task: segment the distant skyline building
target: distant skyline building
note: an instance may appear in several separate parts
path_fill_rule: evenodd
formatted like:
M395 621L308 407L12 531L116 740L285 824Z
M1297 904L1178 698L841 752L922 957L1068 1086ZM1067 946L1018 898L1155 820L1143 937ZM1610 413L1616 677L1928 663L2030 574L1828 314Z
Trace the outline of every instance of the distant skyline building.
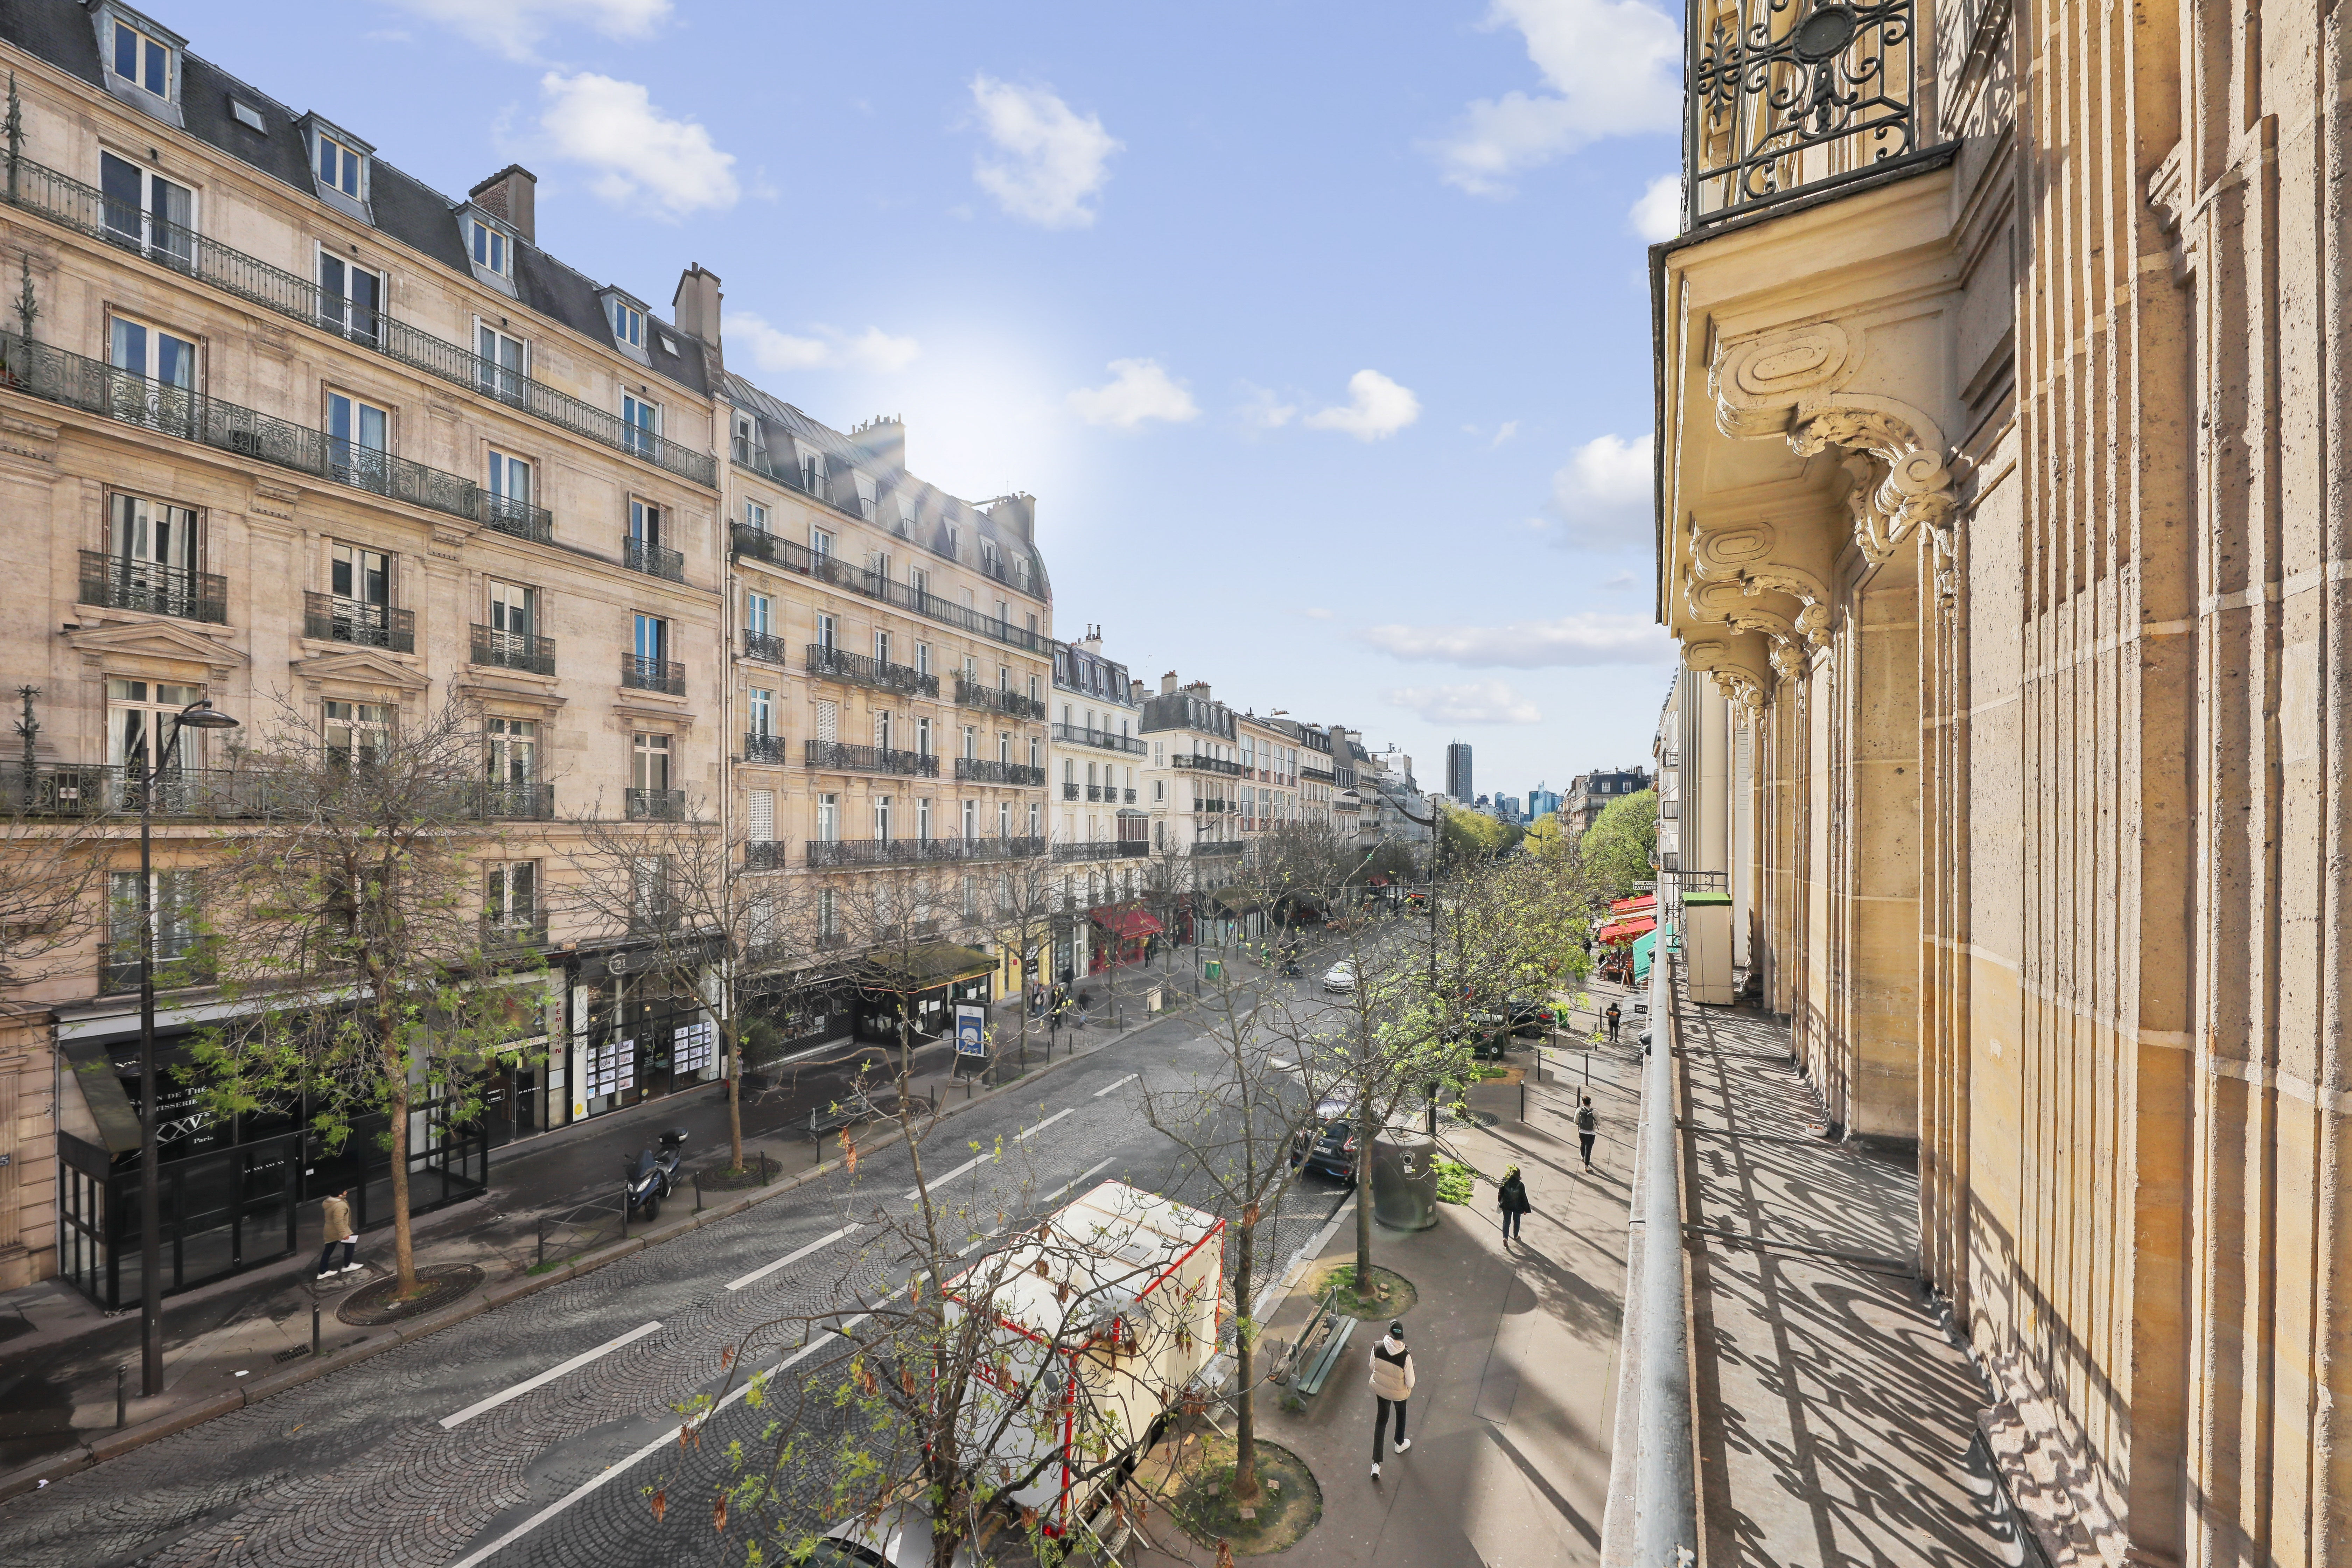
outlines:
M1475 799L1473 779L1473 748L1469 742L1450 742L1447 751L1447 795L1460 804L1472 805Z
M1527 805L1528 817L1532 820L1557 814L1562 805L1563 798L1558 792L1549 791L1540 782L1528 794Z

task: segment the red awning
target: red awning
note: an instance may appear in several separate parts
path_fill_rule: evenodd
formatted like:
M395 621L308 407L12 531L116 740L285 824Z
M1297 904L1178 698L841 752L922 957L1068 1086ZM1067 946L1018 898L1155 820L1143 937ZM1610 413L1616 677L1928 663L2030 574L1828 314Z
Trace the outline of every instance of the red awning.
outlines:
M1391 879L1383 873L1374 873L1368 879L1368 885L1374 887L1386 887L1391 885Z
M1612 901L1611 908L1612 915L1622 916L1631 911L1654 910L1655 902L1654 894L1645 894L1628 899Z
M1159 921L1139 906L1106 906L1090 911L1093 921L1123 942L1139 940L1144 937L1160 933L1164 928Z
M1604 926L1595 933L1595 940L1603 944L1613 945L1633 941L1654 929L1657 922L1653 919L1645 916L1622 921Z

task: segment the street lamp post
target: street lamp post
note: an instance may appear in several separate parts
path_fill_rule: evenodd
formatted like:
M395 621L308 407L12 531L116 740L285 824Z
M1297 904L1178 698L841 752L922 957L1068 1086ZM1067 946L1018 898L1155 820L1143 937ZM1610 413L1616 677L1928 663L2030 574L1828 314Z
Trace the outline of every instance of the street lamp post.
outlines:
M141 1234L142 1397L154 1398L163 1391L163 1368L160 1268L160 1223L157 1082L154 1040L154 946L152 856L152 795L156 784L171 767L183 728L224 729L237 727L237 720L215 710L207 698L190 704L174 716L167 742L140 784L140 864L138 910L140 938L139 1044L142 1117L141 1167Z

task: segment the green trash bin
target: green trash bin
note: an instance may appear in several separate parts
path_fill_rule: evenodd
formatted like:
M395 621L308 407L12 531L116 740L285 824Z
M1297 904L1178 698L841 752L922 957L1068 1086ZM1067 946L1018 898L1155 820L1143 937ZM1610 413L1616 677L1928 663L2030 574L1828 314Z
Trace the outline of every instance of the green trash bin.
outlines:
M1222 961L1217 959L1208 959L1205 965L1205 977L1213 980L1221 978L1223 973Z

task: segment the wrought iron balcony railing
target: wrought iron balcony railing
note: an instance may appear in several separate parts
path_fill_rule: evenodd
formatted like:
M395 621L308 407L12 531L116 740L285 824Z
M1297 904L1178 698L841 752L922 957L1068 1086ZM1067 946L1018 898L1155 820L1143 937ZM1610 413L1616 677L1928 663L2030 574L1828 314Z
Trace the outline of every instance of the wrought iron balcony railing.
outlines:
M1301 763L1300 773L1302 778L1324 784L1335 783L1335 774L1328 771L1319 769L1310 764Z
M1086 797L1089 803L1100 803L1114 799L1116 795L1116 789L1095 784L1087 784Z
M360 600L305 591L305 637L314 640L344 642L408 653L415 652L415 621L413 612Z
M1060 788L1064 799L1076 800L1079 798L1080 786L1074 782L1065 781Z
M1813 190L1917 150L1916 108L1918 66L1914 0L1686 0L1687 65L1684 227L1695 228Z
M806 645L806 669L810 675L901 694L938 697L939 678L906 666L881 660L827 645Z
M1141 741L1130 736L1113 733L1106 731L1057 721L1052 727L1053 737L1057 742L1086 745L1137 755L1144 754L1147 748Z
M549 941L548 919L544 911L526 914L485 916L481 925L483 946L494 954L500 950L512 950L519 953L545 948Z
M102 417L225 450L246 461L267 463L479 523L512 504L495 498L471 480L331 437L319 430L116 369L104 363L28 341L17 333L0 330L0 388L79 409Z
M1039 720L1044 718L1046 710L1044 703L1012 690L990 688L959 676L956 681L956 700L959 705L987 710L1018 719Z
M21 155L7 162L5 200L79 233L100 238L286 317L314 325L440 379L475 391L579 435L646 458L668 471L704 486L716 486L717 459L625 424L620 417L407 324L326 293L314 282L121 202Z
M476 665L512 668L546 676L555 675L555 641L549 637L503 631L476 624L471 626L470 662Z
M203 622L225 625L227 612L226 577L89 551L81 551L79 603L171 616Z
M684 790L630 788L624 792L625 816L631 820L681 821L685 816L685 794Z
M751 840L745 845L745 865L747 869L762 870L785 869L788 865L788 845L783 840Z
M1044 653L1048 642L1044 635L950 602L910 584L899 583L769 532L738 523L730 525L730 549L739 559L760 560L781 569L805 574L916 614L1027 651Z
M306 810L335 784L312 773L257 769L175 768L150 783L141 768L115 764L42 763L28 770L20 763L0 763L0 805L31 816L89 817L138 815L143 795L152 815L175 818L263 820ZM551 784L489 780L450 781L436 810L475 819L551 819L554 814Z
M1240 763L1203 755L1182 754L1171 757L1171 766L1180 769L1214 773L1234 777L1244 776L1247 771Z
M745 657L782 665L789 663L789 647L785 641L768 633L746 631L744 635Z
M1045 771L1041 768L1013 763L975 758L957 758L954 776L961 780L1021 786L1041 786L1045 781Z
M487 781L478 788L479 814L492 819L547 821L554 818L553 785L543 783L497 779Z
M807 863L812 868L1007 860L1035 858L1045 854L1045 840L1035 837L981 837L857 839L807 841Z
M621 657L621 685L625 688L661 692L679 696L685 695L686 680L683 664L625 654Z
M629 569L675 582L684 582L684 559L681 552L642 539L625 536L623 563Z
M743 760L751 763L783 763L790 762L788 743L783 736L755 731L746 733L743 742Z
M812 739L804 742L804 764L809 768L919 777L937 777L940 770L937 755Z
M1192 846L1192 853L1196 857L1211 857L1239 856L1244 847L1242 842L1237 840L1197 842Z

